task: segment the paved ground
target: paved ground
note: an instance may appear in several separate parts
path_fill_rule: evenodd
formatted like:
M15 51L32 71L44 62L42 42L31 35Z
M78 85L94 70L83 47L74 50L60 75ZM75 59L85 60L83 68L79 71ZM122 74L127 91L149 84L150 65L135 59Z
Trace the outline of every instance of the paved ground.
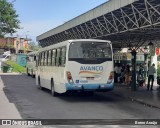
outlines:
M4 84L0 76L0 122L1 120L0 124L6 120L4 119L22 119L22 118L19 112L14 103L11 103L6 96L4 92L4 88L5 88ZM22 128L22 126L4 126L0 125L0 128ZM29 127L23 126L23 128L27 128ZM18 74L13 74L16 75Z
M61 96L55 98L50 95L50 91L46 90L42 91L38 89L35 85L35 80L32 78L25 75L1 75L5 87L4 91L10 103L14 104L20 113L21 117L25 119L27 118L32 119L160 119L160 109L147 106L136 101L133 101L129 98L123 97L123 93L131 92L125 88L125 92L123 86L117 86L114 92L104 93L97 93L93 96L89 96L80 94L70 94ZM156 91L152 92L145 93L146 96L152 93L159 93ZM144 90L140 92L146 92ZM63 127L68 127L66 126L60 126ZM91 127L96 127L92 125ZM82 127L81 125L77 127ZM109 127L114 127L113 125Z

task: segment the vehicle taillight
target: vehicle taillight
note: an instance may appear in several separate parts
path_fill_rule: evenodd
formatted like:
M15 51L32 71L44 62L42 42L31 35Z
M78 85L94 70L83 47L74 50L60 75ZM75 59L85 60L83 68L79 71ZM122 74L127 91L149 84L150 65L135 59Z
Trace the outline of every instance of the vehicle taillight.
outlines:
M67 77L68 79L72 79L72 76L70 72L67 72Z
M111 73L110 71L110 74L108 78L107 84L109 84L113 82L114 74L113 70Z
M71 73L68 71L66 73L68 82L72 84L74 83L72 77Z
M113 79L113 74L111 73L110 72L109 79Z

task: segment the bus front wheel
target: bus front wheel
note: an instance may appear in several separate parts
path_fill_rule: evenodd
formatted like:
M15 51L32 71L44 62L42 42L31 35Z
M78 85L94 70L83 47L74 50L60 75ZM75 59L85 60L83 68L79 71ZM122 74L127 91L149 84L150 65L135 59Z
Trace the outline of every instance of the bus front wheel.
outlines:
M32 74L32 78L35 78L35 76L33 72L33 69L31 70Z
M53 80L51 80L51 95L55 97L59 95L58 94L56 91L55 93L54 84Z

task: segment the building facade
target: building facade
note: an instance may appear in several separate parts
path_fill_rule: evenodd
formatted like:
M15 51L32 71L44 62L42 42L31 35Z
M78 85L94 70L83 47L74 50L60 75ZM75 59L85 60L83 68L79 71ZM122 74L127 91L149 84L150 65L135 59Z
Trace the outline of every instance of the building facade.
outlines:
M8 37L4 38L0 38L0 49L6 51L6 50L10 50L12 54L13 53L26 53L28 50L28 39L15 37Z

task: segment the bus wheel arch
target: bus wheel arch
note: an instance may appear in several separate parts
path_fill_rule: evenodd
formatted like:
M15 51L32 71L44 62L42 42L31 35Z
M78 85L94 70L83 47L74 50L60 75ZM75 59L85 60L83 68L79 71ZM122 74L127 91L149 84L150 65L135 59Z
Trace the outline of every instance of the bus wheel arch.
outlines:
M55 97L59 95L58 94L56 91L55 93L54 82L53 78L51 78L51 95Z

